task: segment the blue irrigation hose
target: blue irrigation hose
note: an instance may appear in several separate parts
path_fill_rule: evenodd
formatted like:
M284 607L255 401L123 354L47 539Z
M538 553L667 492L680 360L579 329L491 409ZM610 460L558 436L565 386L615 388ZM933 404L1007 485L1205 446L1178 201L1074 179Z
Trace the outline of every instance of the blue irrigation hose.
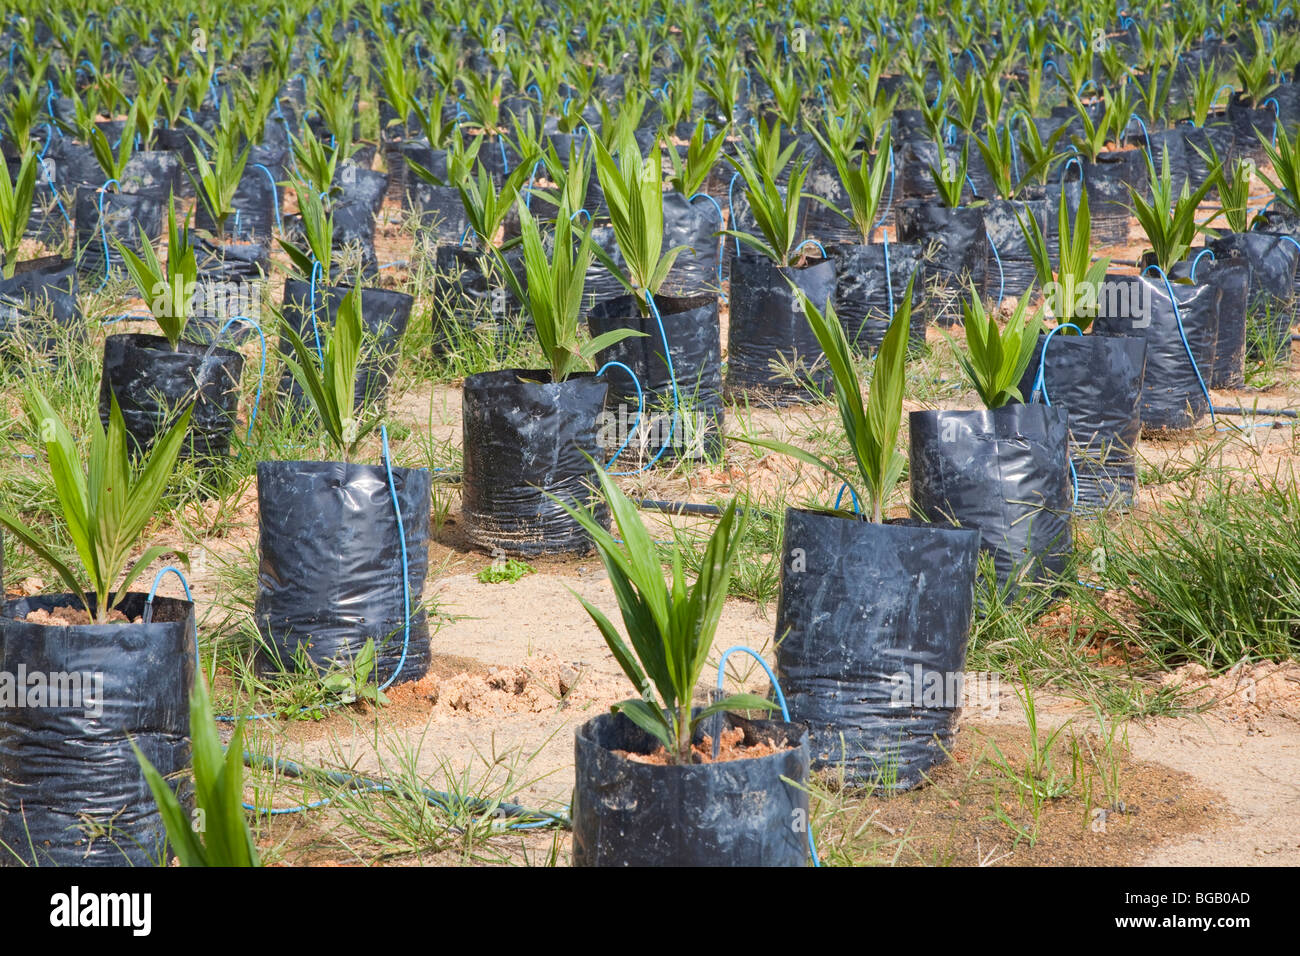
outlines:
M735 172L729 181L727 194L728 204L729 223L732 229L737 228L733 202L733 192L734 186L738 178L740 178L740 172ZM740 255L740 242L738 237L733 237L736 249L736 255Z
M891 323L895 315L895 309L894 294L892 282L892 271L890 263L889 243L888 234L882 231L882 238L884 265L886 274L888 298L888 306L890 319Z
M1214 404L1195 358L1186 334L1180 310L1174 294L1174 290L1164 270L1158 265L1153 263L1143 270L1144 274L1149 273L1153 270L1159 275L1164 284L1169 295L1180 337L1201 390L1207 402L1212 423L1217 423Z
M664 348L664 355L669 373L673 396L673 414L668 435L656 453L646 464L632 472L610 472L611 476L630 476L642 473L655 465L671 445L675 432L680 411L680 397L670 349L662 319L652 294L647 289L645 296L658 327Z
M238 315L230 318L222 325L217 334L218 340L232 324L239 321L249 324L258 332L261 349L258 385L253 409L249 422L245 443L251 441L254 426L259 409L262 395L267 355L267 344L265 334L259 323L246 316Z
M717 214L720 223L725 227L726 223L720 205L715 198L704 192L698 192L688 198L688 204L693 204L697 199L704 198L712 204ZM720 291L723 280L723 270L722 263L726 237L720 231L718 249L718 267L717 272L719 288L719 294L725 303L728 297Z
M101 291L107 283L110 277L109 258L109 249L104 218L103 203L107 189L110 184L121 186L115 178L107 180L100 188L98 201L99 229L103 246L104 264L104 277L96 292Z
M273 207L275 215L277 230L283 233L280 205L278 194L278 188L273 176L268 168L264 164L256 163L253 168L260 169L264 172L271 185L273 196Z
M999 293L997 301L1000 305L1002 301L1005 293L1005 274L1003 264L994 241L991 235L986 228L986 237L988 244L994 255L999 269Z
M1210 256L1211 261L1217 261L1213 250L1207 247L1199 251L1192 261L1190 266L1189 275L1190 280L1194 283L1195 281L1196 270L1200 260L1206 255Z
M309 301L308 305L317 354L323 372L325 362L318 324L316 318L316 278L318 274L322 273L323 269L319 261L313 260L312 270L310 278Z
M147 595L142 615L142 623L149 624L152 620L154 599L158 587L163 577L169 573L175 575L179 580L187 601L194 603L190 587L183 573L173 565L167 565L157 572ZM199 664L199 651L197 625L196 620L193 634L196 669Z
M763 657L751 648L743 645L736 645L727 649L721 656L718 668L717 688L721 691L724 687L725 669L726 662L731 655L736 652L747 654L757 661L770 681L784 721L790 724L790 715L784 694L774 673ZM810 819L807 823L807 831L809 850L814 867L820 867L821 863L817 851Z
M378 690L383 691L394 683L406 660L409 648L411 612L410 584L408 574L408 558L403 521L394 481L386 425L380 426L383 459L395 515L400 545L403 599L404 603L404 635L401 655L394 671Z
M1044 341L1040 356L1039 364L1031 394L1031 401L1040 393L1046 406L1051 407L1050 397L1045 383L1045 373L1047 350L1051 340L1057 333L1066 328L1073 329L1077 334L1082 335L1083 331L1079 326L1073 323L1064 323L1053 328L1048 334ZM1067 454L1072 484L1072 507L1077 506L1079 493L1078 478L1072 455Z
M596 376L601 377L609 367L617 367L626 371L636 387L638 402L638 409L632 425L622 443L605 465L606 471L614 463L627 447L639 424L644 408L644 394L639 379L633 370L623 363L616 361L611 361L606 363L597 371Z
M853 511L855 515L861 514L860 503L855 490L848 483L844 483L840 487L837 493L833 506L835 510L839 510L844 492L848 490L850 494Z
M825 248L817 239L807 238L800 243L794 251L798 252L803 249L806 245L811 244L816 246L819 250L823 259L828 258Z

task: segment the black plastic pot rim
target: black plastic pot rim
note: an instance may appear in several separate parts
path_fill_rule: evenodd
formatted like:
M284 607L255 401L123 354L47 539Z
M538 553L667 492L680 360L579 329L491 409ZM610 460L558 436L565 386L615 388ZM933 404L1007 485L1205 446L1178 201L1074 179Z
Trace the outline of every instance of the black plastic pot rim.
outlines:
M780 720L771 720L766 722L785 733L785 746L770 753L724 761L693 762L689 764L650 764L634 760L618 752L601 747L586 731L594 718L578 726L575 731L577 736L611 756L622 764L633 765L640 771L666 775L674 773L697 772L702 768L722 768L781 757L790 751L798 750L809 736L806 725Z
M789 508L788 511L814 517L839 519L874 527L899 529L911 531L966 535L974 533L971 529L958 527L954 525L945 526L913 517L903 518L887 518L880 522L871 521L866 513L855 514L848 512L823 509Z
M87 624L48 624L28 621L10 616L7 611L11 605L24 600L39 600L50 603L53 608L71 608L77 610L85 610L87 604L93 608L97 605L96 595L88 592L81 597L70 592L58 592L49 594L39 594L7 599L0 604L0 618L34 628L78 632L117 626L145 626L173 624L178 620L151 620L147 622L115 621L99 624L93 621ZM186 614L194 609L194 603L190 599L167 597L136 591L129 591L121 596L123 600L134 597L140 598L146 608L161 601L183 609ZM120 610L122 602L118 600L118 593L109 594L109 602L115 605L114 609Z
M173 349L168 339L162 335L151 333L117 333L106 337L106 341L110 339L132 339L129 344L140 350L160 351L175 354L186 354L179 348ZM198 354L190 353L191 357L198 359L208 355L235 358L242 358L241 354L234 350L219 345L198 343L182 338L177 345L199 350Z

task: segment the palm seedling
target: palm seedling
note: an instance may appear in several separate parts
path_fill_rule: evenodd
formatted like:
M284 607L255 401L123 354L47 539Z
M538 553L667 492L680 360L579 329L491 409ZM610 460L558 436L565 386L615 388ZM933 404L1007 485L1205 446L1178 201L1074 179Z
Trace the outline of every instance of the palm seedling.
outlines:
M359 445L381 422L377 414L362 422L356 419L356 379L364 341L364 330L361 318L360 287L353 287L340 302L332 328L324 324L315 325L316 342L308 344L288 322L280 322L281 335L288 339L294 355L285 357L284 361L317 415L323 432L329 441L343 456L344 462L352 462Z
M1234 233L1247 232L1250 226L1248 205L1250 199L1252 180L1256 170L1255 162L1246 156L1236 156L1228 160L1221 160L1214 145L1210 144L1210 153L1193 146L1212 171L1211 176L1212 184L1216 188L1220 202L1220 210L1227 221L1229 230Z
M963 193L967 184L968 175L969 145L964 142L959 152L954 155L941 137L937 142L938 150L936 163L929 166L931 176L939 197L948 208L955 209L961 206Z
M857 472L851 475L837 465L787 443L763 439L740 439L748 443L773 450L829 472L857 493L865 489L870 520L879 524L883 519L884 502L904 471L907 462L896 446L901 421L914 275L910 280L874 362L867 406L863 405L862 394L851 347L832 305L823 313L804 293L799 292L805 315L824 352L833 377L834 395Z
M146 781L164 822L170 846L183 867L258 867L261 863L247 822L243 795L244 725L242 720L236 724L232 738L223 749L205 679L199 675L190 696L191 745L195 809L203 821L202 833L194 825L195 815L183 807L174 790L136 745L132 744Z
M302 277L310 280L318 271L325 281L330 281L333 252L333 212L311 186L299 181L296 185L304 246L285 238L279 238L278 242Z
M226 222L235 212L234 200L248 160L250 148L246 143L241 149L238 142L242 134L237 124L220 123L215 133L209 133L196 124L195 128L211 150L211 159L196 148L193 155L197 176L186 169L196 192L214 227L214 240L219 244L224 241Z
M689 198L694 196L702 190L709 175L717 163L727 139L728 131L724 126L711 135L707 135L705 121L701 118L696 123L683 157L675 146L669 144L667 152L672 171L669 177L669 183L675 191Z
M561 383L577 368L589 368L593 355L625 338L643 334L630 329L613 330L584 343L579 340L578 323L587 270L593 259L593 243L590 224L580 227L574 226L567 200L562 194L556 220L551 254L548 258L540 227L526 206L520 204L519 213L525 276L522 281L503 261L503 274L513 294L528 310L554 383Z
M671 583L666 585L656 546L635 508L604 470L597 468L598 478L618 531L617 538L592 514L554 498L591 536L617 596L627 641L603 612L578 595L638 697L615 704L611 710L622 714L661 743L671 764L688 765L693 762L692 741L697 728L712 715L731 710L773 710L772 702L753 694L734 694L697 711L693 706L694 692L710 654L748 518L738 514L735 501L730 503L707 543L698 576L688 587L680 554L674 550Z
M1129 188L1134 213L1147 238L1154 261L1165 272L1186 256L1198 229L1196 214L1201 200L1214 184L1213 179L1209 179L1193 192L1185 178L1177 196L1175 197L1167 145L1162 152L1161 170L1158 175L1153 164L1148 159L1149 181L1152 199L1148 202L1137 189Z
M1039 223L1033 216L1018 215L1019 224L1035 269L1037 280L1044 290L1048 312L1059 325L1071 324L1086 332L1098 313L1098 291L1103 284L1110 259L1105 256L1093 262L1090 245L1091 225L1086 186L1081 191L1079 205L1072 224L1069 213L1067 197L1063 191L1058 206L1059 257L1054 270L1048 242Z
M662 154L656 147L643 159L630 131L625 130L616 145L618 155L617 162L605 143L593 136L597 174L608 208L614 235L625 264L626 276L602 249L595 253L610 271L627 287L643 309L648 309L648 296L658 292L676 259L685 247L680 246L664 251L663 244L665 230L663 197Z
M987 313L977 289L972 285L972 294L963 302L964 322L967 347L965 352L959 349L948 333L944 332L964 372L987 409L995 409L1014 401L1024 401L1017 385L1031 362L1042 323L1041 309L1029 318L1028 308L1033 292L1032 286L1020 299L1004 329L1000 330L996 319Z
M873 153L865 149L858 149L848 141L848 136L835 120L831 118L824 133L813 126L812 134L835 168L842 186L849 200L849 212L837 211L852 223L862 238L863 244L869 244L880 219L880 208L885 195L887 181L892 172L894 160L890 132L885 129Z
M1269 163L1274 171L1272 177L1261 171L1260 175L1274 193L1275 199L1294 215L1300 215L1300 127L1296 127L1293 136L1288 136L1285 130L1279 129L1276 144L1260 138Z
M46 450L55 493L58 516L73 544L81 567L61 555L61 547L50 538L48 529L30 526L13 513L0 511L0 524L56 572L70 592L78 597L95 624L106 624L132 584L154 561L168 554L184 555L167 546L150 546L137 558L131 559L144 532L157 513L188 428L193 406L187 407L153 445L139 466L132 466L125 422L115 396L112 396L107 432L95 415L84 469L81 462L79 445L45 395L33 386L25 399L28 414Z
M754 140L745 141L737 153L726 157L745 182L745 193L750 213L758 229L758 235L731 229L724 231L772 260L779 267L793 265L798 258L802 244L799 237L801 205L804 196L803 187L808 171L807 163L801 158L791 166L786 186L780 186L777 180L793 149L779 150L780 124L768 128L761 124L759 134Z
M0 251L3 255L3 277L7 279L13 277L17 263L17 254L24 237L31 213L35 190L38 159L35 149L29 146L24 151L16 174L12 179L7 163L0 177Z
M141 298L145 301L172 349L177 350L191 314L191 297L197 278L196 250L191 242L189 229L178 224L174 196L169 198L166 267L162 265L152 243L141 227L142 257L119 241L115 241L130 276Z

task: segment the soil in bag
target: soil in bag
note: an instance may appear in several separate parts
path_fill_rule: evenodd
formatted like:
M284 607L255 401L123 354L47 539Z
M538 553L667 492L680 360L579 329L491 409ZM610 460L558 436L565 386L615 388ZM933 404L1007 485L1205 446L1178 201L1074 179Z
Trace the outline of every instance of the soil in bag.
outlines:
M1196 281L1217 288L1220 294L1212 368L1200 368L1210 388L1238 389L1244 387L1244 365L1250 268L1246 261L1229 259L1217 260L1207 258L1199 261L1194 268L1190 262L1177 263L1170 270L1171 279L1189 279L1194 271Z
M575 866L800 866L808 865L808 833L790 821L807 817L809 798L805 785L810 765L807 731L792 724L762 720L749 721L730 713L723 715L722 740L741 733L741 743L758 754L753 757L680 766L657 765L637 759L661 746L657 740L621 714L600 714L579 727L575 736L576 783L573 798L573 862ZM697 729L694 744L707 747L704 726Z
M866 355L873 355L882 342L893 315L902 304L909 280L921 268L922 252L919 245L889 242L869 245L839 244L827 246L827 254L835 265L836 281L834 301L836 314L851 345ZM916 320L909 325L909 349L918 350L924 346L926 339L925 323ZM915 308L920 301L923 282L919 275L913 286L912 304Z
M1147 349L1147 339L1137 336L1115 336L1092 333L1082 336L1060 333L1052 335L1044 366L1042 359L1047 335L1040 335L1029 366L1017 387L1025 399L1063 407L1067 410L1076 494L1075 508L1089 510L1129 507L1135 501L1137 486L1135 451L1141 430L1141 401ZM1041 366L1041 388L1036 390Z
M1141 394L1141 418L1143 430L1188 429L1209 412L1210 402L1205 390L1205 375L1213 368L1220 290L1215 286L1171 283L1168 288L1161 278L1107 274L1103 293L1098 296L1098 314L1093 327L1098 334L1141 336L1147 340L1146 365Z
M1073 501L1069 469L1068 423L1065 408L1058 406L1012 404L991 410L920 411L909 414L911 493L914 513L928 521L952 523L980 531L982 547L993 556L998 584L1013 594L1020 585L1057 580L1065 570L1072 548L1070 519Z
M651 313L643 314L636 299L628 295L597 304L587 316L592 338L617 329L632 329L644 335L624 339L597 354L596 365L617 361L631 369L642 387L644 409L636 427L638 404L635 385L625 371L613 366L605 374L617 399L617 407L606 409L602 445L606 457L614 454L630 436L625 450L641 458L653 458L667 444L660 461L720 456L722 449L723 404L718 307L714 294L681 299L659 293L654 299L664 331ZM672 364L671 373L665 360L664 337Z
M816 400L814 393L827 394L830 389L830 372L820 345L801 307L801 301L791 287L791 281L822 311L835 298L836 270L830 259L817 260L801 268L780 267L765 257L743 254L734 260L732 270L726 382L726 394L782 406Z

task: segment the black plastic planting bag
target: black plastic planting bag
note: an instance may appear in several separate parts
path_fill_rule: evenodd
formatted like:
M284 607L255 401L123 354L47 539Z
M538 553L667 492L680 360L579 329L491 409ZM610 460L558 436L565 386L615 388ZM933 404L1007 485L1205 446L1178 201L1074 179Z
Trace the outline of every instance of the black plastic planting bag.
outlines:
M444 245L435 250L436 275L433 284L433 355L440 358L454 351L465 334L481 329L489 330L500 342L499 356L506 350L505 333L519 321L520 306L502 272L503 266L497 257L466 246ZM523 283L525 278L521 247L516 247L504 254L507 265Z
M146 193L153 195L165 204L167 196L174 191L179 180L185 176L178 154L165 150L155 150L134 153L123 170L120 186L121 191L135 194Z
M898 237L901 242L918 244L922 248L925 310L926 316L944 324L953 324L961 318L960 301L969 296L971 283L982 292L986 283L989 256L982 209L978 207L952 208L938 204L905 203L898 206L896 216Z
M1278 115L1271 104L1264 106L1247 104L1247 95L1239 91L1233 94L1226 108L1226 116L1233 129L1236 146L1241 153L1259 162L1266 162L1267 154L1263 144L1274 142Z
M367 402L380 403L384 400L400 354L400 342L409 322L413 298L402 292L362 287L360 298L360 309L364 335L362 359L357 368L353 406L358 410ZM315 348L320 327L314 323L325 323L327 330L332 328L339 305L351 291L350 287L316 285L313 304L311 282L290 278L285 283L282 311L284 321L291 325L307 346ZM281 378L280 392L298 407L305 407L306 399L297 381L286 366ZM292 354L292 347L286 337L279 340L279 350L285 355ZM322 333L320 340L322 347L325 339Z
M1141 401L1148 341L1141 336L1075 335L1054 334L1047 349L1042 391L1035 391L1047 335L1040 335L1030 364L1018 387L1026 401L1041 401L1066 408L1068 414L1072 459L1077 487L1076 509L1082 507L1092 510L1131 505L1136 498L1137 476L1134 452L1141 433Z
M842 768L850 783L893 789L911 789L951 751L972 613L980 535L977 531L911 523L878 524L836 515L787 508L782 553L782 576L776 623L776 670L793 722L809 726L814 767ZM925 693L937 685L943 692L936 697Z
M181 455L205 462L228 454L237 411L244 356L232 350L213 345L201 346L182 340L175 351L163 336L143 334L125 334L106 337L99 403L100 419L107 428L111 409L110 394L116 396L127 431L136 450L147 451L159 435L193 402L194 409Z
M1200 369L1208 387L1237 389L1244 386L1244 360L1246 341L1246 328L1250 270L1246 261L1232 259L1214 260L1206 257L1195 266L1195 281L1217 288L1220 294L1212 367ZM1190 261L1174 264L1170 271L1171 279L1190 279L1193 271Z
M157 865L163 855L165 828L132 747L132 741L166 778L182 771L189 765L189 701L195 666L194 610L191 603L162 597L154 598L151 623L120 623L66 627L25 622L29 612L81 606L78 598L66 593L7 601L0 619L0 697L0 865L77 866ZM146 595L128 592L119 608L134 621L144 612ZM53 693L56 681L67 696L55 703L32 697L37 674Z
M372 278L379 272L374 243L376 220L387 191L387 177L382 173L363 168L352 162L340 167L335 176L335 186L342 192L332 200L335 249L341 250L359 250L361 273L364 278Z
M676 259L660 291L670 296L687 297L706 292L716 295L719 285L719 267L720 241L716 233L724 227L718 216L718 209L712 202L702 199L692 204L678 192L669 192L664 195L664 229L663 250L685 246Z
M1213 368L1220 291L1214 286L1171 283L1169 287L1158 277L1107 274L1105 281L1106 292L1098 296L1098 315L1093 325L1099 334L1143 336L1147 341L1146 366L1142 387L1141 416L1143 429L1177 429L1191 427L1209 411L1209 399L1203 387L1204 376Z
M1072 548L1070 521L1073 500L1069 469L1067 414L1062 406L1012 404L991 410L917 411L909 414L911 494L915 513L928 521L950 523L980 531L983 550L992 553L999 585L1018 585L1059 578L1065 568Z
M653 456L665 445L669 446L661 460L703 457L721 452L723 413L720 336L717 296L710 295L681 299L661 294L654 299L663 327L662 333L653 314L642 314L636 299L629 295L597 304L587 316L592 338L616 329L632 329L644 335L624 339L599 352L595 363L619 362L631 369L642 387L645 410L627 449ZM630 433L638 409L635 384L624 370L613 366L605 374L619 399L617 411L607 411L606 425L613 419L616 441L604 451L611 456ZM671 375L665 358L664 337L673 366ZM679 402L674 424L674 375Z
M16 273L11 279L0 279L0 342L21 356L29 350L48 354L67 338L85 339L85 329L78 301L79 283L74 261L51 257L47 264Z
M269 299L266 276L271 272L270 250L266 244L250 242L229 242L220 246L201 237L196 244L198 275L195 291L190 302L192 313L186 327L185 337L189 340L205 344L211 343L231 319L251 320L264 327L264 306ZM254 333L247 321L234 321L222 334L223 340L242 343Z
M753 397L781 406L811 400L805 382L824 392L830 389L830 375L822 349L801 308L801 300L791 287L791 281L823 312L834 299L837 273L831 260L819 260L802 268L779 267L768 258L744 254L734 260L732 268L726 385L727 394L753 393Z
M1093 242L1100 244L1121 243L1127 241L1132 202L1129 190L1130 185L1142 195L1148 194L1149 175L1147 154L1144 148L1099 152L1095 162L1082 161L1083 181L1087 189Z
M607 509L595 489L595 468L587 456L603 463L599 431L609 381L587 373L572 374L562 383L552 383L548 371L511 369L470 375L463 385L463 442L462 507L466 537L476 547L523 555L587 551L592 546L588 535L547 493L575 506L594 508L601 521L607 520Z
M1291 236L1266 232L1228 233L1205 243L1219 261L1242 259L1250 269L1247 326L1256 328L1255 336L1247 336L1246 357L1253 361L1266 359L1271 346L1280 358L1290 354L1290 331L1300 299L1295 286L1299 276L1300 248Z
M915 244L895 243L867 245L829 245L827 252L835 266L836 278L834 301L836 314L850 343L864 354L874 354L883 340L893 314L903 303L909 281L921 266L921 248ZM918 320L909 325L909 347L916 349L924 345L926 336L925 323ZM918 274L912 293L913 307L920 301L923 282Z
M985 287L986 295L998 301L1009 297L1018 298L1036 281L1037 272L1020 224L1022 217L1026 223L1036 220L1049 245L1055 237L1057 219L1054 208L1050 216L1047 200L991 200L983 206L983 219L990 251Z
M80 267L83 274L104 276L106 254L109 271L121 274L125 272L125 265L116 245L116 241L139 255L143 254L141 228L150 241L155 241L161 233L163 225L164 202L150 194L102 193L96 188L78 187L76 194L74 218L76 245L82 252Z
M429 668L430 654L427 616L421 604L427 570L431 491L431 474L425 469L392 468L392 488L384 466L303 461L258 463L257 468L260 561L255 611L258 627L275 653L263 657L279 669L291 670L300 646L319 669L348 668L371 639L376 650L375 676L381 684L397 673L401 682L420 679ZM394 487L401 514L401 534L393 500ZM403 540L406 560L406 593L402 582ZM409 612L409 642L405 624Z
M618 297L626 293L626 286L598 258L594 258L586 272L582 300L581 315L585 317L597 303ZM621 272L626 269L626 264L618 247L612 226L594 226L592 230L592 243L604 250L609 256L617 269Z
M621 714L601 714L581 725L575 735L575 786L571 811L573 826L573 864L577 866L802 866L808 863L808 832L796 823L807 818L810 800L805 786L810 764L808 734L802 727L773 721L748 721L729 713L723 717L728 727L742 729L746 744L769 742L786 749L761 757L684 766L653 765L632 760L625 754L652 754L661 744ZM706 729L698 728L694 742L701 743Z

